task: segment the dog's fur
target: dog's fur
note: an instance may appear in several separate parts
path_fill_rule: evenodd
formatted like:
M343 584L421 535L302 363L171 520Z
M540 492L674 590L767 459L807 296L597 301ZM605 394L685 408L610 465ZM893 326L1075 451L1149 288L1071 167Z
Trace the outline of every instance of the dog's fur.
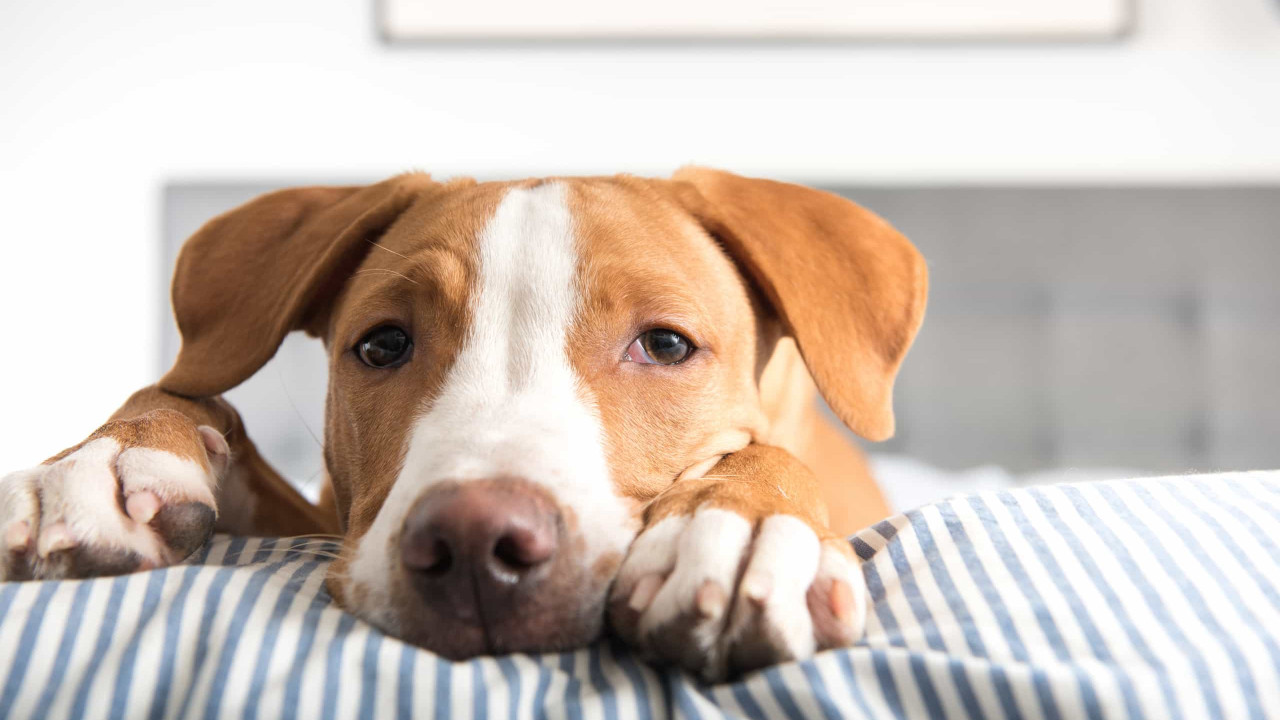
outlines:
M179 562L216 527L240 533L342 533L342 550L327 583L338 603L394 635L451 656L577 646L599 635L606 617L619 635L648 654L714 678L853 641L861 628L864 594L856 561L840 537L888 513L861 457L816 410L815 385L844 424L871 441L893 434L892 380L923 318L927 284L924 263L909 242L879 218L845 199L805 188L694 167L663 181L623 176L480 183L407 174L371 186L298 188L269 194L212 220L186 243L173 279L173 305L184 342L178 360L157 385L138 392L87 441L0 482L0 579L71 577L128 571ZM421 595L400 557L411 507L463 488L517 493L555 516L563 536L544 580L497 611L480 589L467 596L479 615L464 622ZM234 409L218 396L256 372L296 329L321 337L331 358L324 447L329 484L319 507L302 500L258 455ZM370 330L389 323L406 329L415 341L409 362L393 369L369 368L353 349ZM699 348L683 363L668 366L634 363L628 349L639 334L654 327L677 330Z

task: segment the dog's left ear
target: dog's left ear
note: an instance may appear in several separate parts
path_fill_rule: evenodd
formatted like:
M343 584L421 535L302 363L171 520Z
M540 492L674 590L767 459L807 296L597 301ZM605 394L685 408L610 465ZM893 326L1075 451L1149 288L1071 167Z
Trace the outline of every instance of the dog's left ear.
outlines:
M441 187L425 175L410 173L368 186L321 186L292 188L263 195L208 222L185 243L177 260L172 287L173 308L183 343L174 365L159 383L164 390L189 397L211 396L227 391L247 379L271 358L287 334L298 329L321 336L330 303L379 237L414 201Z
M757 285L778 314L786 333L793 337L820 392L841 420L859 435L876 442L893 436L892 390L896 373L923 320L927 291L927 271L922 257L909 241L878 216L836 195L790 184L751 178L703 168L683 168L672 177L676 198L730 254Z

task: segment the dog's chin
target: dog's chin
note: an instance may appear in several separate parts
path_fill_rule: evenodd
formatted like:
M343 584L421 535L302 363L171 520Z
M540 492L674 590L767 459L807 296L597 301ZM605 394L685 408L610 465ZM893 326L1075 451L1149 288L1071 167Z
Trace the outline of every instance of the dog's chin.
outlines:
M464 618L439 612L426 605L406 583L393 583L389 593L372 593L350 585L343 576L331 571L326 581L326 587L338 606L375 626L386 634L455 661L481 656L566 651L588 646L602 635L605 623L605 603L610 582L557 582L556 591L522 599L511 609L476 608L475 616Z
M388 632L403 640L454 661L464 660L478 656L565 651L585 647L600 637L604 624L603 601L603 597L586 608L581 608L571 613L519 613L498 622L465 623L452 618L429 619L425 617L405 618L400 625L403 632Z

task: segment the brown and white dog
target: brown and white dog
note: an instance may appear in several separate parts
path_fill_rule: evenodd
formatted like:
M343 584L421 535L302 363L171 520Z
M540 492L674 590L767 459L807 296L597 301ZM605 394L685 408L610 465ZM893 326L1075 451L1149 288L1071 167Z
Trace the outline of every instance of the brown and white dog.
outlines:
M872 441L892 435L891 391L896 372L923 318L926 269L914 246L881 219L843 198L803 187L694 168L664 180L623 176L480 183L407 174L370 186L297 188L268 194L210 221L185 244L173 279L173 305L184 344L174 366L156 385L139 391L91 437L40 465L0 479L0 579L61 578L121 573L178 563L216 530L255 534L343 533L341 554L328 573L328 590L343 607L390 633L451 658L576 647L595 639L606 624L645 654L715 679L856 640L866 607L858 563L841 537L888 512L857 451L817 412L814 384L845 425ZM261 459L234 409L218 396L256 372L295 329L323 338L330 362L324 453L329 483L319 507L307 503Z

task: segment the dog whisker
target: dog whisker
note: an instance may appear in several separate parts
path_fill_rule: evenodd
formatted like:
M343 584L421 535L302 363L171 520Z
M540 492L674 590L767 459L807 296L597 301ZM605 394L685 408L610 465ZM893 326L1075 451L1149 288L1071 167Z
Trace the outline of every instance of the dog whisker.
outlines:
M294 400L284 379L283 372L280 365L276 365L276 372L282 388L291 407L302 424L318 447L323 450L323 444L317 435L307 422L305 418Z
M374 246L398 256L406 260L412 261L410 258L383 245L373 240L366 238L366 242L367 242Z
M311 489L316 487L319 476L325 470L323 465L318 468L305 479L296 483L301 488Z
M319 548L331 552L339 552L341 547L338 542L326 539L313 539L288 546L288 550L299 549L306 549Z
M297 551L290 551L290 555L309 556L335 561L340 559L339 555L312 550L301 550Z
M358 270L353 274L374 273L380 272L383 273L388 273L399 277L415 285L419 285L418 282L399 272L389 268L368 268L366 269Z
M274 545L264 547L260 546L252 549L246 547L226 554L223 558L224 563L238 558L246 552L255 553L266 551L271 553L278 552L324 555L333 559L338 559L341 536L322 533L318 534L281 537Z

